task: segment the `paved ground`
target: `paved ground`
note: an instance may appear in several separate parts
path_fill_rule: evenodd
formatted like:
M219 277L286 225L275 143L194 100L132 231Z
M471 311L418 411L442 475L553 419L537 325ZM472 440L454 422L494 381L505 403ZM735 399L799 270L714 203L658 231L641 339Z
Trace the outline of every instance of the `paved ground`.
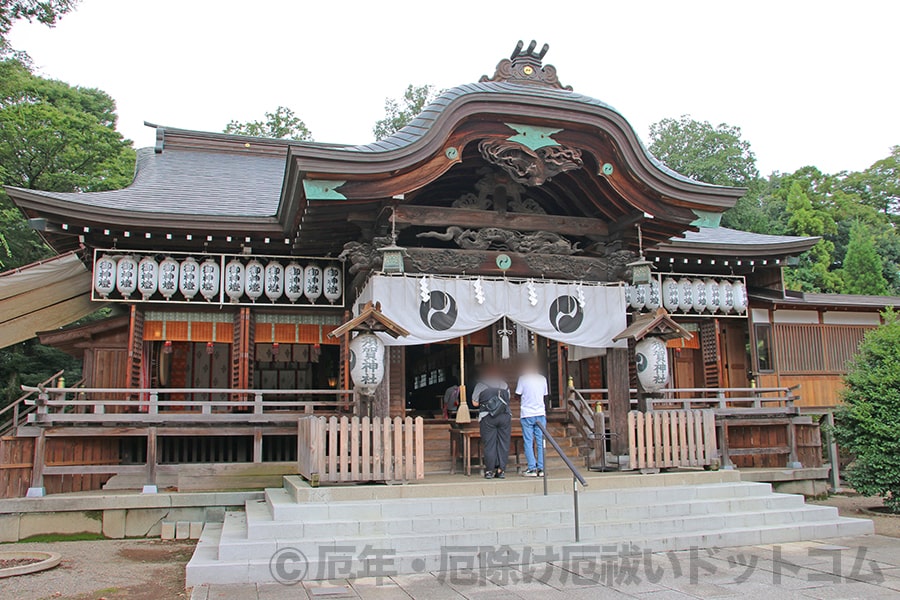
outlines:
M434 573L325 582L305 582L295 585L202 586L193 591L192 600L245 600L318 599L331 598L453 600L540 600L619 599L668 600L705 598L762 598L766 600L859 598L873 600L900 597L900 540L883 536L773 545L693 552L661 553L627 559L612 558L584 562L556 561L525 567L490 568L481 570L461 569L453 573Z

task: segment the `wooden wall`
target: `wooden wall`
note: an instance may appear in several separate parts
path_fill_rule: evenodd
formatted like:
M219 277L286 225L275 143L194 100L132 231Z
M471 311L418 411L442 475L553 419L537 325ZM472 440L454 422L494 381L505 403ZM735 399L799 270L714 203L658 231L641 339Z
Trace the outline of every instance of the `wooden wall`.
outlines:
M728 430L728 449L753 448L772 448L788 446L787 431L785 425L752 425L750 426L730 426ZM795 425L798 459L804 467L819 467L823 466L821 435L818 423ZM751 455L730 456L731 460L737 468L785 468L789 454L768 454L756 453Z
M119 438L97 438L79 437L70 439L55 438L48 439L46 445L46 465L53 466L115 464L119 462ZM31 485L33 458L34 460L34 438L16 438L9 437L0 439L0 498L23 497ZM73 475L45 475L44 480L47 493L57 493L99 490L113 474L97 474L87 475L75 474Z
M833 407L840 403L840 395L843 388L843 376L839 374L788 374L764 373L759 375L759 387L789 387L800 385L799 393L800 398L796 405L803 407Z

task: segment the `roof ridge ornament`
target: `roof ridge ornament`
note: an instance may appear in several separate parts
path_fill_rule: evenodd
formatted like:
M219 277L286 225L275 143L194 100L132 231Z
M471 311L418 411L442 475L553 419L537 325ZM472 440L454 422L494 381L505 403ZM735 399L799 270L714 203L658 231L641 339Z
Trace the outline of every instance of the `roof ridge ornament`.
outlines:
M549 44L544 44L539 52L534 52L538 42L532 40L527 48L523 50L524 42L519 40L509 59L504 59L499 62L492 77L484 75L480 78L479 82L500 81L523 84L541 85L571 91L572 87L562 85L557 76L556 68L551 65L543 65L542 61L549 48Z

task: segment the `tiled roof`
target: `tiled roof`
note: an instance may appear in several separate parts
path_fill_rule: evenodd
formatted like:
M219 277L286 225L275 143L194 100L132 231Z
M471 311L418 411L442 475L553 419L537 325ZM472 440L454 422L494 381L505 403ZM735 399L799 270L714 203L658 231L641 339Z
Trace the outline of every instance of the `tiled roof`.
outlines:
M169 149L157 154L152 148L144 148L137 151L136 173L133 184L121 190L84 193L38 192L41 196L94 207L143 212L206 216L228 216L269 217L276 214L280 198L285 167L285 158L276 156L245 155L232 153Z
M702 227L697 231L686 231L683 237L676 237L658 246L655 250L660 252L681 253L681 252L707 254L718 249L724 255L728 253L740 254L744 252L756 253L765 252L773 254L793 255L805 252L818 242L820 238L816 237L789 236L754 233L722 227Z
M391 136L369 144L343 147L347 152L381 152L399 149L412 144L425 135L452 102L464 96L475 94L504 94L518 96L559 100L607 109L620 115L621 113L608 104L598 99L568 90L547 86L511 83L502 81L488 81L458 86L445 91L426 107L420 115L403 128ZM689 178L669 168L651 154L641 141L641 148L651 162L661 171L678 180L698 185L710 185Z

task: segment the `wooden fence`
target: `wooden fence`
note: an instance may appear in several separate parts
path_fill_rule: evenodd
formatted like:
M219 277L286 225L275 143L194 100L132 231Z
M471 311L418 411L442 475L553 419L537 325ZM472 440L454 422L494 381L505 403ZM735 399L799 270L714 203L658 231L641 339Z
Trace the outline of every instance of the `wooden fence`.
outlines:
M325 482L407 481L423 479L425 462L424 449L424 427L422 418L386 418L352 417L330 418L309 416L298 419L298 453L299 473L314 485Z
M711 409L696 409L692 410L660 410L644 413L632 410L628 415L629 465L631 469L652 469L711 465L718 455L716 440L715 411Z

